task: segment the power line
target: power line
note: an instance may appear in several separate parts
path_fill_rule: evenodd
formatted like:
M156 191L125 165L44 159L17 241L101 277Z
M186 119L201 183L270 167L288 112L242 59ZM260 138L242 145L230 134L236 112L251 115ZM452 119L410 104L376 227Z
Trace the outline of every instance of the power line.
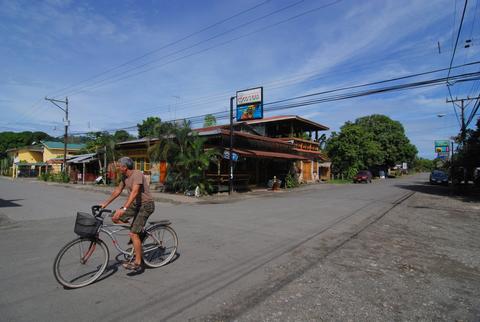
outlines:
M433 79L410 83L396 85L367 90L334 95L313 99L305 100L284 105L278 104L287 101L283 100L269 103L266 103L267 107L263 108L265 112L290 109L305 106L329 102L367 96L377 94L403 90L441 85L446 83L447 77L439 78ZM468 81L480 78L480 72L475 72L473 73L467 73L451 76L448 79L457 82ZM206 115L210 114L214 116L218 119L224 119L229 117L228 112L222 111L221 112L211 113L185 118L185 120L189 120L193 122L198 122L203 119ZM310 96L319 95L325 92L320 92L318 93L309 94ZM123 129L133 129L137 126L133 126L122 128ZM113 129L104 131L111 132L120 129ZM169 120L168 122L175 122L179 120ZM336 90L325 91L330 93ZM88 132L76 133L77 134L83 134ZM345 89L338 89L335 91L340 91Z
M460 34L461 32L462 27L465 13L468 1L469 0L465 0L465 2L461 20L460 23L455 44L453 48L452 56L450 61L449 68L447 76L447 81L446 83L452 106L455 111L455 114L458 122L461 127L462 123L460 119L456 110L456 104L451 91L450 85L448 81L448 77L450 76L451 69L450 67L452 66L456 51ZM453 16L456 16L456 0L455 3L455 15ZM454 28L452 30L452 35L453 37L453 32Z
M268 88L270 92L274 90L297 84L309 82L323 78L326 78L331 75L337 76L343 74L353 71L358 72L361 70L365 71L383 63L377 60L373 63L359 65L349 64L345 66L349 68L337 69L329 73L319 74L319 70L306 73L292 75L291 77L284 77L280 80L276 80L269 82L258 82L255 84L250 84L243 87L246 88L254 87L259 83ZM231 95L232 90L230 90L191 100L184 100L182 104L179 104L177 111L196 106L199 106L223 101L225 96ZM160 106L152 107L142 111L142 116L154 111L157 112L168 107L168 105L162 105ZM403 51L392 52L387 55L390 57L395 57L395 61L398 60L398 56L394 53L404 52ZM460 66L468 66L466 63ZM439 70L442 71L447 70L447 68ZM456 65L453 69L458 68Z
M90 90L98 88L106 84L110 84L129 78L139 75L157 68L165 66L174 62L194 56L205 52L231 43L255 34L277 26L288 22L298 18L336 4L344 0L336 0L326 4L306 11L275 23L259 28L255 30L220 43L200 50L171 60L159 65L152 66L139 71L122 76L124 74L144 66L145 64L118 74L114 76L101 80L87 86L81 87L76 91L67 93L71 96ZM258 21L257 17L253 22ZM288 7L284 7L283 11ZM193 45L197 47L197 44ZM151 62L147 64L154 63Z
M451 69L455 55L458 44L459 38L461 31L465 15L466 9L468 2L468 0L465 0L465 2L464 6L460 23L456 39L455 44L449 66ZM450 73L451 71L450 68L447 76L447 80Z
M110 72L140 60L148 56L150 56L160 51L175 45L203 32L213 28L222 24L232 19L240 16L248 12L252 11L261 6L262 6L271 1L272 0L267 0L262 2L247 9L241 11L231 16L218 21L210 25L199 30L189 34L179 39L173 41L139 56L133 58L125 62L110 68L93 76L83 80L75 84L70 85L59 90L58 90L49 96L60 95L63 90L69 89L78 85L97 78Z
M96 85L100 85L112 79L114 80L113 82L127 78L137 75L138 74L134 74L127 77L117 78L130 72L134 71L152 64L161 60L175 55L203 44L211 41L227 34L231 33L244 27L249 26L261 20L272 16L276 14L291 8L305 1L306 0L301 0L294 3L275 10L260 17L252 19L237 26L200 41L196 43L170 53L153 60L120 72L113 75L97 81L92 84L84 86L70 93L70 95L74 95L79 93L83 91L83 89L93 86L94 89ZM148 68L144 71L140 72L143 73L152 70L154 68Z

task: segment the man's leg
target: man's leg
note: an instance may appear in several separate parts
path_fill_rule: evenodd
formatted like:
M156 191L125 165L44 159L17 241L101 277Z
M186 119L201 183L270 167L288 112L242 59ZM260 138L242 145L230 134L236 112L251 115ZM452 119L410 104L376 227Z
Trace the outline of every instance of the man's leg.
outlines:
M133 263L140 265L142 261L142 242L139 235L142 231L146 223L148 218L154 210L154 203L152 202L141 206L132 224L131 231L129 234L132 241L136 256L135 257L135 262Z
M137 265L141 265L142 257L142 247L140 238L138 234L133 232L130 232L129 235L132 241L135 253L135 258L134 263Z

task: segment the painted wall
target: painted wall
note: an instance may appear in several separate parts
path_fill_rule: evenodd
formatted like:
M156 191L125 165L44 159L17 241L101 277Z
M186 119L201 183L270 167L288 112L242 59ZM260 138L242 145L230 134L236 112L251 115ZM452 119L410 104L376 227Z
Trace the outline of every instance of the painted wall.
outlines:
M25 161L28 163L33 163L42 162L43 160L43 156L42 152L32 151L26 150L22 150L22 149L18 151L18 155L17 156L19 161Z
M43 158L43 162L45 162L51 159L59 157L63 157L64 151L63 149L52 149L44 148ZM78 150L67 150L67 156L78 154Z

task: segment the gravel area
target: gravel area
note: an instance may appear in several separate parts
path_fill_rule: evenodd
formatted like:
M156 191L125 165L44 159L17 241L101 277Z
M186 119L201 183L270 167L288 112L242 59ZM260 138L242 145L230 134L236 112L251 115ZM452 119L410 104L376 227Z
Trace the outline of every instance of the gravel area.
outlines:
M266 285L251 294L239 294L237 306L244 308L235 310L235 304L226 303L223 312L206 318L214 320L263 321L429 321L437 320L458 321L480 321L480 202L451 197L418 192L354 236L348 236L334 248L327 240L314 248L296 251L289 263L281 267L271 268L272 286ZM285 282L278 288L279 276ZM304 265L309 259L313 264Z

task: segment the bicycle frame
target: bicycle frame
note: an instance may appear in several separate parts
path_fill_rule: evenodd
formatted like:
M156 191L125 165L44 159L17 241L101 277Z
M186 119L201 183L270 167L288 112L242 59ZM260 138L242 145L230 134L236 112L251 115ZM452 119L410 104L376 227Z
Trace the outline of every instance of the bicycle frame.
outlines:
M120 231L129 230L129 228L125 226L115 225L102 224L100 228L99 232L103 232L108 235L116 249L123 254L128 256L132 256L134 252L134 250L132 246L130 251L124 250L124 249L120 247L119 243L115 235Z

